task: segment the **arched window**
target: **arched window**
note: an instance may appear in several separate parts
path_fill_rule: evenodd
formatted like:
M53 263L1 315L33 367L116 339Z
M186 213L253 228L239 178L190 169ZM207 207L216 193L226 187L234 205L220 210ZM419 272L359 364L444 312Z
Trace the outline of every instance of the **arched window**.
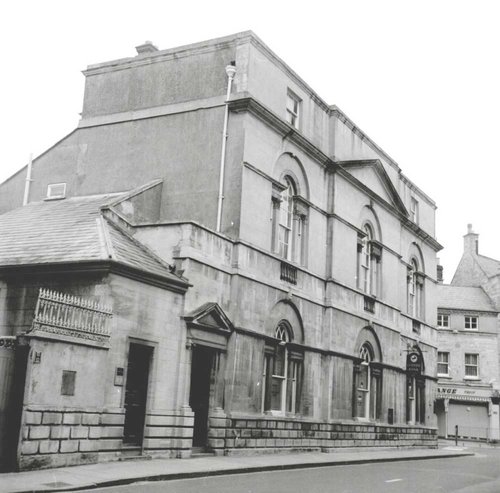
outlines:
M379 295L380 287L379 288L380 281L379 277L381 257L381 248L379 243L375 242L373 231L369 224L365 224L363 228L364 235L359 235L358 240L358 288L370 295L375 296Z
M424 305L424 278L423 274L419 272L419 266L416 259L412 258L408 269L407 278L408 306L408 314L415 318L421 319L424 315L423 311Z
M274 346L267 345L264 364L264 371L263 406L263 410L278 414L283 414L288 413L293 414L297 412L297 404L299 399L300 389L300 385L301 355L291 350L290 345L292 338L292 332L289 323L283 320L276 326L275 335L276 342Z
M366 341L361 347L359 353L360 362L355 367L355 409L354 416L361 420L374 420L379 418L380 412L380 403L381 373L379 368L374 368L373 364L374 358L374 353L370 344Z
M294 206L293 201L293 197L296 193L295 187L293 182L289 177L285 177L286 188L281 194L281 199L279 219L279 255L288 260L292 260L293 238L293 212Z
M273 192L273 250L279 254L284 259L295 262L302 265L306 264L306 220L308 212L308 208L304 201L299 198L297 187L293 179L286 175L283 179L283 184L286 188Z

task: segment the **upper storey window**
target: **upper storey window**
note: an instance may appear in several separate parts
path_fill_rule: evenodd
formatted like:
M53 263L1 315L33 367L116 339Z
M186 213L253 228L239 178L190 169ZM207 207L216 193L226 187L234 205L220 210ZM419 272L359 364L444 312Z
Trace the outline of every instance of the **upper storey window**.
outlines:
M381 251L380 244L374 241L373 229L367 223L363 228L364 236L360 235L358 238L358 288L370 295L377 296L379 293L379 277L381 257Z
M287 94L286 113L286 118L288 123L297 129L299 128L300 118L301 99L295 94L289 90Z
M424 315L424 278L423 274L419 272L419 267L416 260L412 258L410 268L408 269L407 280L408 308L409 315L415 318L422 319Z
M437 326L440 328L449 328L449 315L445 314L438 313L437 318Z
M273 250L286 260L305 265L306 249L306 230L307 208L304 204L304 202L297 194L297 188L295 183L291 177L285 176L283 181L285 188L278 192L273 194Z
M293 182L286 176L285 181L288 187L281 193L281 200L279 218L279 255L288 260L291 260L293 233L293 197L295 194L295 188Z
M415 224L419 224L419 204L416 198L412 197L411 196L410 209L410 218Z
M464 324L464 328L467 330L478 330L478 317L474 316L465 316Z

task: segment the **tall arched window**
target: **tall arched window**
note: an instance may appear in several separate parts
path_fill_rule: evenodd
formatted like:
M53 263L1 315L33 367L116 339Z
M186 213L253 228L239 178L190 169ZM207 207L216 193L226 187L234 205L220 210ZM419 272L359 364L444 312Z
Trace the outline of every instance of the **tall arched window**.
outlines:
M362 420L374 420L379 418L380 410L380 398L381 376L380 369L373 366L374 357L374 353L370 344L367 342L361 346L359 354L360 362L355 367L355 417Z
M408 269L407 280L408 302L408 311L409 315L415 318L423 319L424 298L424 294L423 290L424 286L424 278L423 274L419 272L419 266L416 259L412 258Z
M281 192L281 200L279 216L279 232L278 236L279 240L279 255L288 260L292 260L293 238L293 208L294 210L293 198L296 193L294 182L289 177L285 177L286 189Z
M290 176L286 176L281 180L285 188L281 188L273 187L272 203L272 250L285 259L303 265L307 265L307 227L308 205L298 194L298 188L294 180Z
M372 228L369 224L364 224L363 229L364 235L360 235L358 239L358 288L367 294L375 296L379 295L379 287L380 281L379 276L381 257L381 248L379 243L375 242L374 236Z
M297 405L300 393L300 373L302 356L291 349L290 344L292 340L292 333L291 328L287 321L283 320L277 326L275 332L276 342L274 346L267 345L264 364L264 371L263 406L263 410L280 414L288 413L293 414L297 412Z

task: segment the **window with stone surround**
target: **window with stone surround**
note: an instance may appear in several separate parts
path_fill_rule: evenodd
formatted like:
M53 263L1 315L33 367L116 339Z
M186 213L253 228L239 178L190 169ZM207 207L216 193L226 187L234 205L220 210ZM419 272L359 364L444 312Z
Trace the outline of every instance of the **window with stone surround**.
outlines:
M410 218L414 223L418 225L419 223L419 205L418 201L415 197L411 197L410 202Z
M357 269L358 289L360 289L365 293L372 296L378 296L380 291L380 277L382 250L381 245L375 241L373 230L369 224L363 225L363 234L358 234L357 261Z
M276 343L273 345L267 343L265 352L263 382L263 411L268 413L277 415L294 414L298 412L298 405L300 397L302 362L303 356L292 347L292 331L288 321L282 320L278 325L275 332Z
M437 318L437 327L442 328L449 328L449 315L440 313L438 313Z
M301 265L307 265L307 227L308 205L305 200L298 195L295 181L289 176L285 176L282 183L274 185L272 199L273 203L272 228L272 237L273 251L286 260Z
M381 373L380 369L374 366L374 352L372 346L367 342L361 346L359 354L360 363L355 366L355 389L356 393L355 404L355 417L361 420L377 420L380 416L381 392Z
M437 373L438 377L441 376L448 377L449 375L449 363L450 353L448 352L438 352L437 365Z
M465 379L479 379L479 355L476 353L465 353Z
M407 273L407 289L408 313L412 318L423 319L424 317L424 282L425 278L423 273L419 272L419 266L418 261L414 258L412 258Z
M479 317L475 316L466 315L464 318L464 326L465 330L478 330L478 318Z
M289 124L295 128L299 130L300 121L301 99L294 93L289 89L287 94L286 111L286 119Z

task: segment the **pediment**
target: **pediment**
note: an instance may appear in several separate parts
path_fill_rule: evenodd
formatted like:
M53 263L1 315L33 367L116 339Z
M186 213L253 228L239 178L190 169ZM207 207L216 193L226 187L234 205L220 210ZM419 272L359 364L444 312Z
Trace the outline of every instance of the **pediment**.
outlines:
M340 166L365 187L389 204L396 208L400 212L407 216L408 212L401 198L380 160L376 159L374 160L363 160L343 161L338 163Z
M206 303L188 314L184 318L188 324L188 325L206 329L226 332L231 333L234 329L234 328L231 322L224 312L217 303L210 302L212 303Z

